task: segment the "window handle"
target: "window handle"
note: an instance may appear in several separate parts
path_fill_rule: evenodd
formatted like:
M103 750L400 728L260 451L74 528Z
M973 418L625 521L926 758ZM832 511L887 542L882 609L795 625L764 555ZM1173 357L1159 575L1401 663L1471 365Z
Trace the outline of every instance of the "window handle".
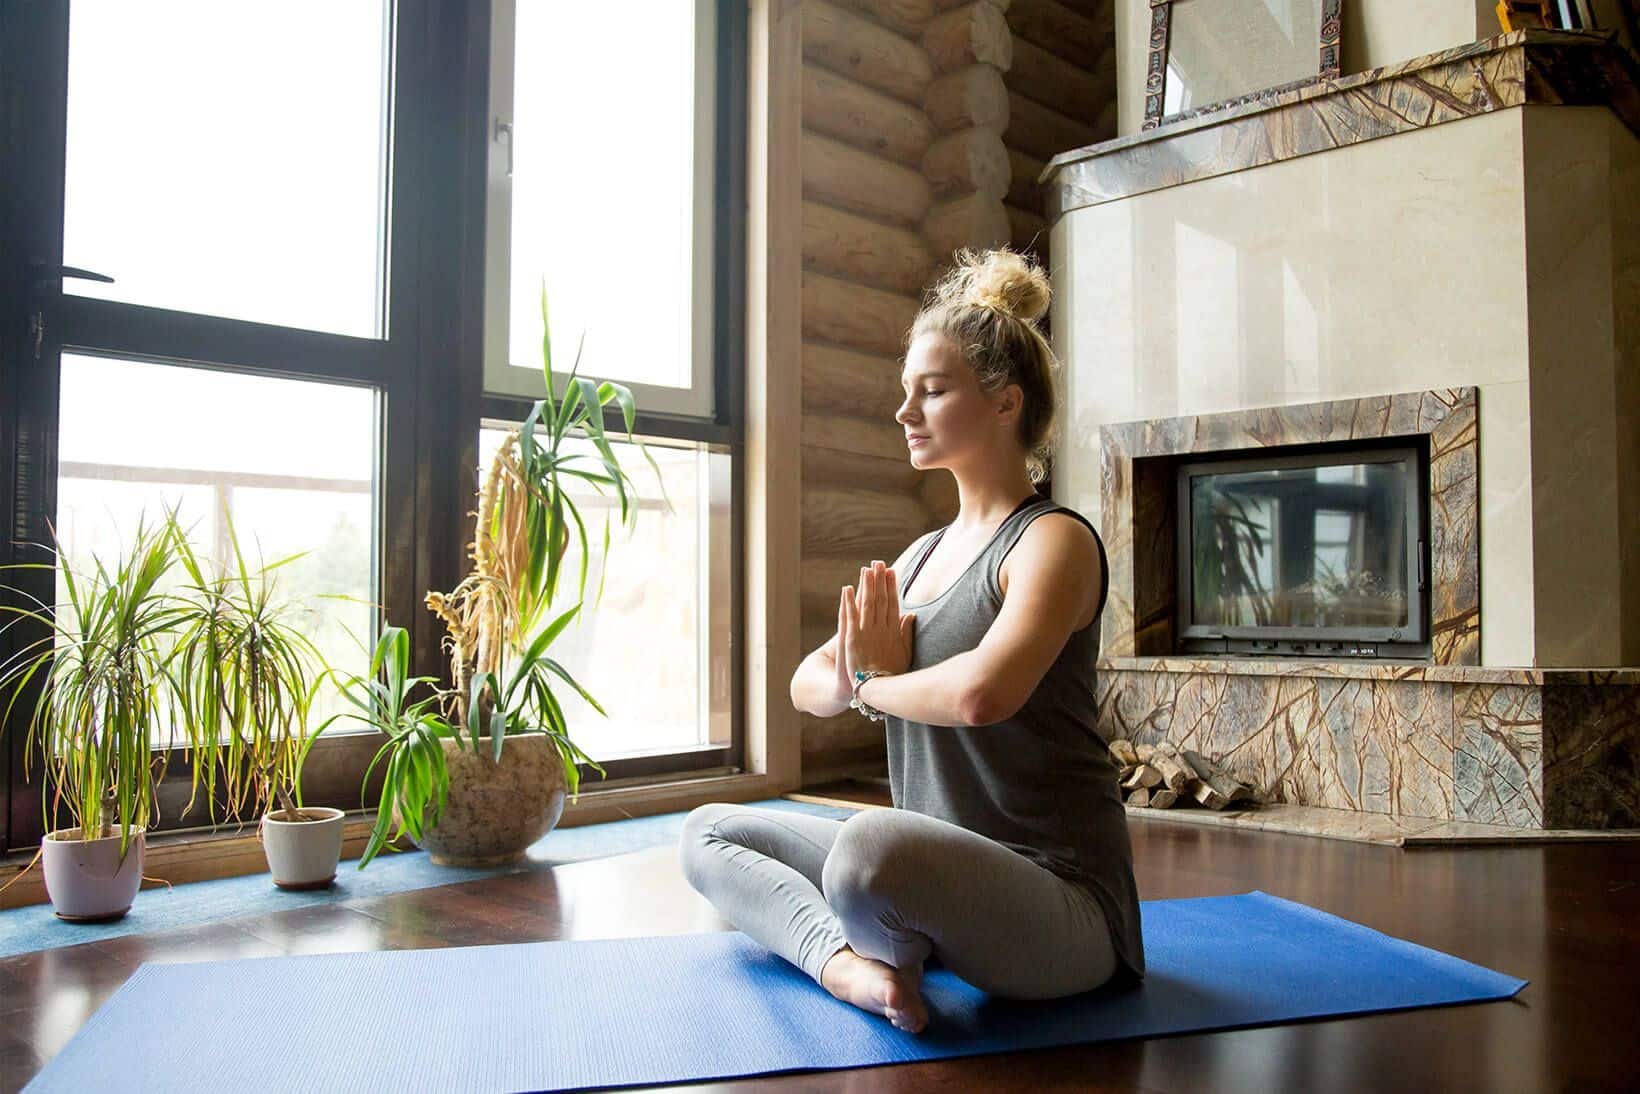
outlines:
M493 139L500 140L505 137L507 150L506 161L506 175L509 179L513 176L514 164L514 150L513 127L512 123L497 116L494 121Z
M77 267L34 262L29 265L37 287L48 288L67 278L83 279L103 283L114 283L115 279L107 275Z

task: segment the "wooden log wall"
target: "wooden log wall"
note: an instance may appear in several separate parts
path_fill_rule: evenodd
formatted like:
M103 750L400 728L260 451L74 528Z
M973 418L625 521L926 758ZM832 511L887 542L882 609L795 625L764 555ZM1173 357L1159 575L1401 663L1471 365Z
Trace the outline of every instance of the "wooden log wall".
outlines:
M925 291L957 246L993 246L1011 237L1004 199L1013 185L1014 166L1002 137L1008 120L1009 92L1002 78L1013 44L1001 4L945 0L803 0L803 225L802 624L804 653L821 644L835 629L837 590L873 559L893 560L911 540L955 516L955 494L944 471L924 476L910 467L897 411L904 340ZM863 768L881 771L885 753L881 728L851 713L834 719L803 719L804 782L817 782Z
M1033 179L1049 155L1094 140L1106 111L1114 133L1114 14L1108 0L802 0L803 90L802 483L802 648L806 655L835 630L837 590L873 559L893 560L912 539L956 516L955 486L945 471L922 475L910 467L896 413L904 339L924 292L958 248L1030 242L1040 228L1043 203ZM881 772L885 754L881 727L850 713L833 719L803 718L803 779L810 784L865 770Z
M1009 97L1010 124L1005 134L1011 169L1006 208L1012 244L1020 250L1033 249L1040 261L1048 262L1044 192L1036 181L1047 160L1058 153L1116 136L1115 0L1014 0L1006 5L1006 18L1013 40L1013 63L1005 78Z

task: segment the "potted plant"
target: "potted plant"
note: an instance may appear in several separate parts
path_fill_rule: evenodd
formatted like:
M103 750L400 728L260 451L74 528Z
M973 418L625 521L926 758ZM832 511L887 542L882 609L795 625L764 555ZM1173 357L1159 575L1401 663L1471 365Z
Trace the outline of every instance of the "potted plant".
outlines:
M168 667L169 641L182 611L165 584L174 563L174 541L166 524L151 526L141 519L126 552L109 567L93 556L89 572L79 573L57 546L54 563L22 564L11 569L56 569L67 600L52 607L33 599L26 590L7 586L21 604L6 607L10 626L27 620L47 630L45 635L21 646L0 669L0 693L8 694L6 720L32 683L38 687L27 714L25 764L31 766L36 748L43 757L49 791L43 796L46 836L41 845L45 885L57 915L65 920L97 922L121 918L129 909L141 884L146 830L156 816L155 783L163 776L175 727L176 693ZM74 822L54 829L54 821L65 812ZM184 737L185 752L198 742Z
M182 607L173 665L183 719L193 727L201 747L196 762L202 769L214 823L219 773L222 800L229 816L257 815L259 836L275 886L293 890L322 889L333 882L342 847L344 812L331 807L303 807L301 785L303 763L323 727L309 731L309 711L322 674L320 652L291 619L299 606L277 595L274 571L302 556L298 555L249 567L230 518L225 517L230 560L220 567L200 558L175 520L170 526L177 556L190 581L181 592Z
M632 433L636 406L625 386L578 377L578 357L561 399L553 386L549 338L543 338L546 398L535 402L520 428L510 433L493 457L480 490L470 557L473 570L452 592L427 594L426 605L444 622L451 671L448 687L408 677L408 637L398 628L386 627L372 659L370 679L355 678L349 694L358 718L389 736L371 765L386 760L381 807L361 867L387 842L393 823L441 864L480 865L514 860L557 824L566 796L579 792L579 762L604 773L572 740L556 688L566 683L602 715L598 703L548 651L584 604L589 553L586 524L568 487L572 480L618 496L622 524L636 519L632 480L622 469L603 426L603 410L615 403L623 415L627 435L654 468L654 459ZM581 547L574 605L553 617L565 555L572 541ZM589 440L593 452L572 451L569 440ZM607 554L611 531L606 517L602 539ZM418 700L410 696L417 688L431 692Z

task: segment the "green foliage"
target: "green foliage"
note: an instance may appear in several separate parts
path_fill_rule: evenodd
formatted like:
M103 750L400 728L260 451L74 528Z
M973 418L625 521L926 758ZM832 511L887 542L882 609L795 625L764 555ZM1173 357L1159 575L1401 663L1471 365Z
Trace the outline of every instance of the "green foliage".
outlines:
M32 682L40 685L28 715L25 765L31 765L35 748L42 753L51 792L43 796L46 828L51 829L58 808L66 808L86 839L108 834L115 823L119 824L122 855L129 847L134 827L147 827L157 816L154 786L164 774L167 752L154 746L175 746L178 727L185 753L197 752L202 742L194 726L171 717L180 699L170 668L171 637L185 615L185 607L162 587L175 559L175 543L169 519L154 527L141 520L125 553L108 565L93 555L88 572L76 572L58 545L54 564L22 564L8 569L58 570L67 600L54 606L32 599L24 589L6 586L22 606L4 606L8 628L25 620L47 629L48 635L23 645L0 668L0 692L9 693L4 723ZM203 764L193 764L193 790L197 792ZM160 742L153 737L164 726L171 738Z
M313 644L290 620L298 605L276 595L274 572L302 557L292 556L252 568L247 562L230 517L225 517L231 564L219 567L199 557L174 517L169 524L176 555L189 579L178 596L183 607L172 665L184 722L194 727L199 749L196 766L203 767L213 824L217 774L221 774L226 807L230 816L259 816L279 804L287 821L296 821L301 801L300 779L303 762L318 734L308 732L308 713L320 676L321 656Z

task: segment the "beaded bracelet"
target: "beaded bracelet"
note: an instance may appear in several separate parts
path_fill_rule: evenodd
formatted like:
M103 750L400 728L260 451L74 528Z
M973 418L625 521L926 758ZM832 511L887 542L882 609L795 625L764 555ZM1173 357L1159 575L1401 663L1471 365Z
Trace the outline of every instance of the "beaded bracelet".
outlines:
M875 670L856 670L853 676L852 692L853 696L850 703L850 707L858 711L872 721L882 721L886 716L885 712L879 710L862 701L859 693L863 684L869 680L880 676L893 675L893 673Z

